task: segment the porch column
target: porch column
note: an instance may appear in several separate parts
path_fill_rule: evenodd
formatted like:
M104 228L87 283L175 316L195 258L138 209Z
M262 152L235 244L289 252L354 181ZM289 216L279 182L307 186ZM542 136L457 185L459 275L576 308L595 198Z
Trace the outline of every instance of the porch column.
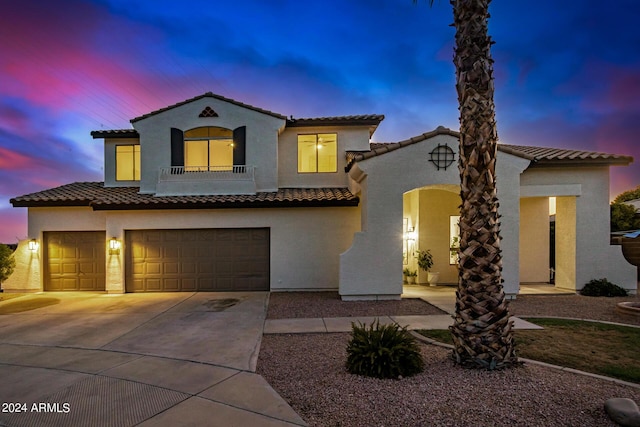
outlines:
M555 233L556 237L556 264L555 287L576 291L576 285L576 197L572 196L556 197L556 229Z

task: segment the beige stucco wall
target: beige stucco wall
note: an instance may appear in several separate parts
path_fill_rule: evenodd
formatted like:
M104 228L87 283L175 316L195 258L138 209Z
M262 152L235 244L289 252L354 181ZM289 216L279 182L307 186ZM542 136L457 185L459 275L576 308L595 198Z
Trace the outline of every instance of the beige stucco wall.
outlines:
M141 193L155 193L159 168L171 166L170 149L170 128L177 128L183 131L202 126L218 126L230 129L246 126L246 165L256 166L256 191L275 191L278 187L277 179L278 155L278 132L284 128L285 120L228 102L209 97L204 97L135 122L132 126L140 133L141 155ZM217 112L220 117L197 117L207 105Z
M36 251L32 251L28 249L28 243L30 239L26 239L19 242L18 246L13 256L16 262L14 273L8 279L2 283L2 288L4 292L38 292L42 290L41 279L41 264L40 262L42 254L41 247Z
M606 277L610 281L634 292L637 288L636 269L624 259L620 246L610 246L609 191L609 168L606 166L596 167L530 168L521 177L523 194L531 196L557 196L556 217L556 286L579 291L589 280ZM570 266L570 261L563 259L563 251L570 255L573 245L575 246L575 267ZM573 222L576 226L571 230ZM571 238L575 243L571 244Z
M106 240L115 237L124 243L119 255L110 255L107 250L106 263L106 288L108 292L124 292L125 272L124 268L127 249L124 245L125 230L142 229L164 229L269 227L271 236L270 249L271 260L270 269L271 290L299 290L338 289L339 255L349 247L352 237L359 229L360 211L358 207L332 207L326 208L287 208L196 210L94 211L88 208L31 208L29 214L29 235L38 236L41 242L43 231L63 231L106 230ZM11 286L42 291L41 262L41 250L37 257L32 255L24 264L29 266L31 273L24 277L25 283Z
M280 187L291 188L336 187L347 187L348 183L347 176L344 172L346 164L346 151L364 151L369 149L369 126L347 127L319 126L317 127L294 127L286 128L279 137L278 146L278 178ZM337 133L337 173L298 173L297 167L298 159L297 135L302 134L315 134L319 133Z
M550 242L549 201L547 197L533 197L531 198L521 198L520 203L520 282L541 282L548 283L550 278L549 271Z
M457 265L450 265L450 216L459 215L460 198L458 186L453 186L453 191L430 189L420 189L420 210L421 222L418 248L423 250L430 249L434 262L431 272L440 274L438 284L457 284L458 278ZM418 283L427 283L427 273L419 270Z

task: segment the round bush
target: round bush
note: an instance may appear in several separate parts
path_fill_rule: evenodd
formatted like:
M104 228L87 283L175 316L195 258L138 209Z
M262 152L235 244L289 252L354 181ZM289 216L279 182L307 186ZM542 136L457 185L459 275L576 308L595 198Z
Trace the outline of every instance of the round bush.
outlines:
M347 347L347 357L346 366L349 373L379 378L401 378L422 372L424 365L420 350L414 337L407 331L406 327L402 328L395 324L381 325L377 319L369 326L361 324L357 325L352 322L352 337Z
M590 281L584 286L580 292L581 295L586 296L601 296L610 297L627 296L628 292L624 289L619 286L614 284L610 282L605 278L601 279L594 279Z

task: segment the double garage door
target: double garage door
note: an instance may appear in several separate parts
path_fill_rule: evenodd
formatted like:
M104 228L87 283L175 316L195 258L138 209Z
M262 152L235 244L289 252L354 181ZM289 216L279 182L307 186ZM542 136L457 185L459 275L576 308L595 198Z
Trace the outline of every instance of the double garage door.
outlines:
M211 229L177 230L135 230L126 232L126 292L171 291L246 291L269 290L269 229Z
M175 291L240 291L269 290L270 239L269 228L254 229L144 230L125 231L125 252L126 292ZM45 232L44 237L44 291L105 291L105 270L106 232Z

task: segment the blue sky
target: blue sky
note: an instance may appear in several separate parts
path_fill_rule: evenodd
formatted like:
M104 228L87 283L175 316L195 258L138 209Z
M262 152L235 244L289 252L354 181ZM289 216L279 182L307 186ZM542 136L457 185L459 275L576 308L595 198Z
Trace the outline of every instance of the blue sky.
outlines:
M12 243L27 236L25 208L11 208L9 198L74 181L102 181L103 141L90 138L90 130L130 128L129 119L209 91L289 116L302 117L378 113L386 116L373 138L377 142L395 142L442 126L458 129L457 101L454 84L452 11L448 0L414 3L410 0L285 0L183 1L139 0L21 0L4 3L0 21L0 242ZM491 6L490 33L494 40L497 121L500 142L631 154L638 161L629 167L612 168L611 197L640 183L640 73L640 1L616 0L605 3L589 0L573 3L544 0L533 2L494 1Z

